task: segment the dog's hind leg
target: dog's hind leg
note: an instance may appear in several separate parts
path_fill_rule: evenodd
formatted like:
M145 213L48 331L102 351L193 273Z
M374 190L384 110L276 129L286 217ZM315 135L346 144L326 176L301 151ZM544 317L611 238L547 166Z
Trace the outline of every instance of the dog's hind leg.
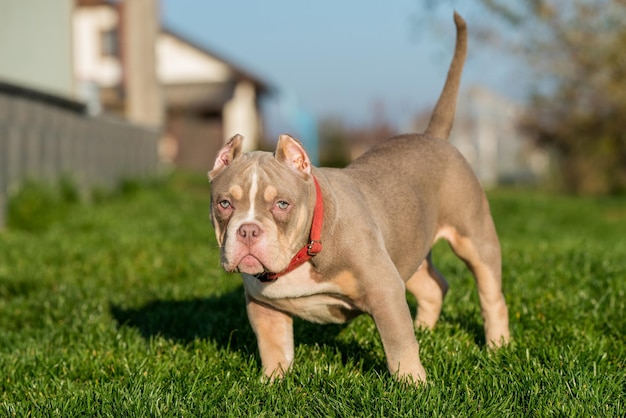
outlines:
M490 347L497 347L509 342L508 309L502 292L501 271L501 249L492 218L488 214L481 217L480 221L471 223L468 230L461 234L456 229L446 237L456 255L463 260L474 275L477 285L485 331L486 344Z
M445 278L436 268L432 263L430 252L416 272L406 283L406 287L409 292L415 296L418 306L416 318L414 323L416 327L424 327L430 329L434 327L440 315L444 298L449 286Z

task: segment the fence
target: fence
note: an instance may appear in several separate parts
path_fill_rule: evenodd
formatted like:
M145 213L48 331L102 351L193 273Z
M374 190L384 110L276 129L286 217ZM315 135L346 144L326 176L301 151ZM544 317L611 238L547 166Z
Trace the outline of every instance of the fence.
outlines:
M89 190L95 186L110 187L117 185L122 179L155 176L159 170L158 146L159 132L109 117L86 115L83 104L0 82L0 230L4 225L7 198L26 179L55 182L62 176L70 176L82 191Z

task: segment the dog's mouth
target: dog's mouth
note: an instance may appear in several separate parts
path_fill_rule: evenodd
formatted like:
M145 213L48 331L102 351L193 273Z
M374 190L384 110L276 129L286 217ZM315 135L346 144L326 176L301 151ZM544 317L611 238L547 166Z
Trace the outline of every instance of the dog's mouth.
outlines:
M237 272L242 273L249 274L258 280L263 283L269 282L273 282L276 278L276 274L268 269L265 265L252 254L248 254L242 258L240 262L237 266Z
M259 281L263 283L272 282L275 280L274 274L270 272L265 272L263 273L255 274L254 277Z
M241 258L237 265L237 272L253 275L268 273L269 271L266 267L257 257L252 254L247 254Z

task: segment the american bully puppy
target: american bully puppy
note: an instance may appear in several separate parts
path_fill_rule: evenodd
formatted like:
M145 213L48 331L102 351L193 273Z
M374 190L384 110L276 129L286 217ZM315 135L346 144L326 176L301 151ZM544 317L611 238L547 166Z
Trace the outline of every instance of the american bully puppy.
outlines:
M413 325L432 328L438 319L448 284L432 263L430 253L433 244L440 238L447 240L456 255L466 263L476 279L487 342L491 348L509 341L508 314L501 287L501 261L500 246L486 197L471 169L459 152L446 140L452 127L461 75L467 49L467 32L464 20L455 13L457 35L455 53L442 92L425 133L395 136L379 144L343 169L313 167L305 150L297 140L287 135L280 136L274 153L256 151L242 154L242 136L236 135L222 148L208 177L211 183L211 218L221 250L221 264L226 271L242 273L249 320L256 335L264 374L272 378L280 376L291 367L294 359L293 315L318 323L343 323L363 313L371 315L380 334L390 373L419 382L425 381L426 374L421 362ZM404 295L407 289L417 298L418 311L414 322Z

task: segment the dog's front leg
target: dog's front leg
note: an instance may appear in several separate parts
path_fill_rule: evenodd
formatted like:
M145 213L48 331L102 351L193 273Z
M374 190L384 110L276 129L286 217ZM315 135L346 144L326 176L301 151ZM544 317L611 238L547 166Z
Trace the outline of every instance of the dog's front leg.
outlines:
M419 347L415 334L411 314L406 299L404 285L399 277L393 279L391 285L388 281L384 288L377 289L372 298L373 303L370 303L370 313L380 334L387 360L389 371L401 380L407 378L412 379L415 384L426 382L426 373L421 363L419 355Z
M294 357L293 320L291 316L285 313L272 308L257 301L246 294L246 305L248 318L257 339L258 347L264 374L273 380L278 377L282 377L287 370L291 367Z

